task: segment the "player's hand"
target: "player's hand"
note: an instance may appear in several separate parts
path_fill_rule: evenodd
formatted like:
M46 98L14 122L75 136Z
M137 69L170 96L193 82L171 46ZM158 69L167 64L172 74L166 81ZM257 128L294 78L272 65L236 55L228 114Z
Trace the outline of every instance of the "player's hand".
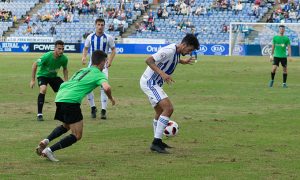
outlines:
M194 57L190 57L190 58L182 60L181 63L182 64L190 64L191 65L195 63L196 58Z
M270 57L270 62L273 62L274 58L271 54Z
M86 57L82 57L82 64L85 65L86 63Z
M162 77L165 82L170 85L171 84L174 82L175 82L170 75L166 74L165 73Z
M111 98L113 99L110 99L111 102L113 106L114 106L116 102L115 101L114 97Z
M111 59L110 61L109 59L107 62L107 68L111 67L112 63Z
M288 57L288 61L291 62L294 60L290 57Z
M30 88L33 88L35 84L35 80L31 80L30 84Z

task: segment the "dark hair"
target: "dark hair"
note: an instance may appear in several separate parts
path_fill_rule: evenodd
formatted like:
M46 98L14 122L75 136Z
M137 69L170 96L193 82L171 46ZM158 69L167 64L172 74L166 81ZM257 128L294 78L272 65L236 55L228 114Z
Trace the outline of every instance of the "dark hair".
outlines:
M188 34L182 39L181 43L185 44L189 46L193 46L195 48L193 49L197 49L198 50L200 45L198 40L197 37L192 34Z
M95 20L95 24L97 24L99 22L103 22L105 26L105 20L102 18L98 18Z
M279 28L285 28L285 26L283 25L279 25Z
M107 56L107 55L104 51L98 50L97 50L93 52L92 55L92 65L99 65L101 62L106 60Z
M55 47L58 45L64 45L64 42L61 40L57 40L55 43Z

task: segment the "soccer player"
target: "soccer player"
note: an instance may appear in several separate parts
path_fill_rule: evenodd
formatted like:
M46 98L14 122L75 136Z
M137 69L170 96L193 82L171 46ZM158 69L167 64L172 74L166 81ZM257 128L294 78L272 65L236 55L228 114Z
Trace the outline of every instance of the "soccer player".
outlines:
M283 68L283 88L287 88L288 87L286 83L287 79L287 56L291 57L291 50L290 39L286 36L284 34L285 30L285 26L284 25L280 25L279 28L279 35L275 35L273 38L272 45L271 59L273 62L271 74L271 79L269 83L269 87L273 87L274 79L276 71L279 66L279 64L280 62ZM288 55L286 52L286 48L288 48Z
M181 55L185 56L185 55L189 54L194 50L199 48L199 43L196 37L191 34L187 34L182 40L180 44L171 44L162 48L156 53L146 59L146 63L148 66L142 76L140 80L140 86L142 90L148 97L150 102L154 109L155 113L153 123L154 135L154 139L151 145L150 149L157 152L162 153L169 153L165 149L171 147L162 142L162 138L164 129L167 125L173 112L173 106L170 100L167 95L162 88L163 83L172 84L170 83L174 82L171 75L174 71L178 63L185 64L191 64L195 61L193 57L181 59Z
M111 53L103 70L103 71L106 75L108 78L108 69L111 65L116 53L116 50L114 41L113 37L105 33L104 34L105 24L105 20L101 18L99 18L95 20L96 31L88 36L85 42L85 44L82 55L82 65L86 64L86 60L89 48L90 50L90 56L94 50L101 50L105 52L106 53L108 53L109 49L111 49ZM107 118L106 114L107 104L107 97L102 88L101 89L101 99L100 97L102 109L101 112L101 119L105 119ZM92 91L88 96L88 100L91 108L91 116L92 118L96 118L96 113L97 111L94 100L94 95ZM90 59L88 66L89 68L91 65L91 61Z
M111 94L111 88L107 81L107 77L102 71L106 63L107 55L104 51L97 50L92 53L92 65L89 67L81 69L72 76L69 81L63 83L60 87L55 100L56 104L56 108L55 119L61 121L62 125L57 127L49 134L47 138L41 141L36 149L36 153L45 157L52 161L58 161L55 157L53 153L54 151L68 147L80 140L82 136L83 126L83 118L80 107L81 102L84 97L94 89L99 86L103 86L102 87L114 106L115 101ZM49 142L60 136L70 130L71 130L71 134L65 137L50 147L46 147L49 143Z
M64 42L60 40L59 40L55 42L55 46L54 51L50 51L46 53L32 65L32 78L30 83L30 87L33 88L35 84L35 77L37 76L38 83L39 87L39 93L37 103L38 109L37 120L39 121L43 121L43 115L42 111L45 99L45 95L47 91L47 86L49 83L55 93L56 92L57 92L59 88L62 83L68 80L68 70L67 68L68 60L67 56L64 55ZM63 69L64 81L61 78L57 76L57 73L61 66Z

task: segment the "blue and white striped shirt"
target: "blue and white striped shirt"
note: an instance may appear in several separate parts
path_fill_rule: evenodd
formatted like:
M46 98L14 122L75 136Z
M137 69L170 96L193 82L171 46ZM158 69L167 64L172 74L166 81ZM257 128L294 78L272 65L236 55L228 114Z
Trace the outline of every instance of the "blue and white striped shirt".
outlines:
M155 61L155 64L164 72L169 75L171 75L174 71L176 67L179 62L180 58L180 54L176 52L176 44L171 44L169 45L164 47L159 50L159 51L152 55ZM148 66L143 75L144 79L146 79L149 86L157 85L162 86L164 82L161 76L155 72Z
M113 37L105 33L104 32L101 36L97 36L96 33L91 33L87 38L85 41L85 47L89 47L90 57L89 67L91 64L91 54L96 50L101 50L108 54L109 50L110 49L115 47L115 45Z

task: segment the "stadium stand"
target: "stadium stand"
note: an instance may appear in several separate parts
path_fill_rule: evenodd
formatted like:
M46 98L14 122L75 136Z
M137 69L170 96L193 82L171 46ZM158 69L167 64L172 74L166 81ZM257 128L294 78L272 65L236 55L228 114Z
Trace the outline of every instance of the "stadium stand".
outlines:
M61 2L51 1L45 4L37 13L33 15L29 23L23 24L12 36L16 37L21 36L53 36L55 40L60 39L66 42L73 43L82 42L88 34L94 31L94 20L98 17L103 17L106 21L106 32L115 37L119 36L124 32L125 32L129 25L133 23L141 13L139 10L135 11L133 10L134 2L124 3L120 3L116 0L111 0L109 1L93 1L89 3L86 1L73 1ZM137 3L143 3L141 1Z
M157 7L151 8L145 2L151 3L154 1L148 1L138 0L134 1L126 0L97 0L93 1L81 0L71 0L67 1L55 0L48 0L28 21L20 26L10 37L22 37L26 36L47 37L52 36L55 40L60 39L66 42L73 43L83 42L84 38L91 32L94 31L94 21L98 16L103 17L106 21L106 32L116 37L120 37L131 25L135 27L134 31L127 37L132 38L147 38L156 39L165 38L167 43L177 42L187 33L193 32L198 33L198 38L201 44L219 44L228 43L229 37L228 31L230 22L262 22L266 15L275 8L273 0L168 0L164 1ZM296 23L300 22L300 15L299 0L279 4L273 13L268 17L267 22L285 22ZM37 0L15 0L12 2L0 3L1 7L4 11L9 11L19 19L25 16L32 7L40 1ZM11 19L1 22L0 36L11 27L14 25ZM265 37L257 36L254 42L258 43ZM274 33L272 28L266 33L271 37ZM298 39L298 35L292 39L295 43ZM299 32L291 29L291 33L298 33ZM142 17L142 22L136 21Z
M37 2L38 4L38 0L15 0L13 1L4 1L0 2L0 28L1 26L0 32L0 36L2 36L4 32L8 30L10 28L8 27L13 27L13 19L14 15L17 21L18 20L22 18L26 13L30 11L30 9L34 7Z

